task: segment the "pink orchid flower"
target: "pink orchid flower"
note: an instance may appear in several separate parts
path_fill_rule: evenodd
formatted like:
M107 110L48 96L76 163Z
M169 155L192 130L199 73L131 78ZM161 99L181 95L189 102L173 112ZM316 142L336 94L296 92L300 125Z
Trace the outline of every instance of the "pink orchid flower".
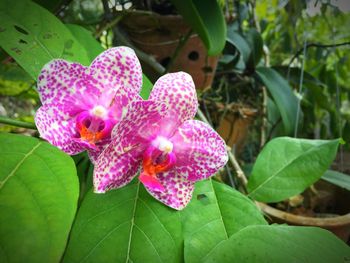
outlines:
M195 88L191 76L184 72L165 74L156 82L148 100L132 102L128 112L121 122L116 125L112 132L113 139L110 144L101 154L96 162L94 173L94 188L96 193L103 193L110 189L122 187L128 183L134 178L141 167L139 179L151 195L168 206L178 210L183 209L191 199L195 182L210 177L226 164L228 159L225 142L209 125L193 119L197 111L198 105Z
M38 90L42 104L35 115L35 122L41 137L45 139L65 152L72 155L88 149L91 159L95 160L102 148L110 142L111 132L115 124L119 122L131 101L142 98L138 95L142 84L142 73L140 64L133 50L127 47L116 47L105 51L96 58L88 68L77 63L71 63L61 59L53 60L44 66L38 78Z

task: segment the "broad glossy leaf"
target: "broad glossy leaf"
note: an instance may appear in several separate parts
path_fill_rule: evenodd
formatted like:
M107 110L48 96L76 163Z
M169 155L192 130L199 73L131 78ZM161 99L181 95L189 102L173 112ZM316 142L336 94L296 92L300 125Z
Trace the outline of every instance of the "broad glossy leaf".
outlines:
M179 13L189 24L193 29L201 38L208 50L208 55L218 55L223 49L225 45L226 39L226 24L224 16L220 6L217 1L207 0L192 0L188 1L176 0L170 0L174 5Z
M251 225L263 225L267 224L259 210L252 201L237 191L226 185L210 180L206 180L196 184L196 188L192 199L188 207L183 210L182 215L185 245L185 262L202 262L208 257L218 244L227 240L233 235L245 227Z
M227 33L227 41L236 47L242 57L244 62L247 63L251 52L251 50L248 43L240 33L230 28Z
M110 191L105 194L96 194L91 191L87 193L81 205L73 228L68 246L63 262L181 262L183 246L182 243L180 213L162 204L150 196L137 179L126 186L116 190Z
M66 24L66 26L71 32L74 36L77 41L84 47L86 51L90 61L91 62L101 53L105 50L104 49L99 42L95 39L90 31L79 25L73 24Z
M298 105L298 100L292 91L287 81L276 72L272 68L260 67L256 69L256 73L268 90L277 106L281 114L282 119L284 126L286 134L292 134L296 125L296 120Z
M30 1L22 0L15 1L7 0L2 0L0 3L0 46L9 54L30 74L33 79L36 79L42 67L51 60L57 58L63 58L72 61L79 62L85 65L89 65L89 58L84 47L79 43L61 21L48 11L40 6Z
M329 167L336 155L340 140L317 140L299 139L287 137L280 137L272 140L265 146L259 155L254 165L253 170L248 182L248 186L249 196L259 201L266 202L278 202L300 193L319 179Z
M344 188L350 191L350 175L335 171L331 170L327 170L322 177L322 179L327 181L342 188Z
M79 185L73 160L69 156L47 143L31 137L19 135L0 133L0 202L1 206L0 221L0 262L59 262L65 248L71 226L76 212L78 197Z
M247 67L250 68L255 68L255 67L259 62L263 54L263 40L260 34L256 29L252 28L245 34L247 43L249 44L251 52L247 62Z
M350 248L342 241L328 231L320 228L312 227L279 226L275 225L264 226L259 225L248 226L229 238L230 239L219 244L212 252L204 262L206 263L213 262L256 262L260 263L281 262L313 262L317 263L322 262L345 262L350 260Z

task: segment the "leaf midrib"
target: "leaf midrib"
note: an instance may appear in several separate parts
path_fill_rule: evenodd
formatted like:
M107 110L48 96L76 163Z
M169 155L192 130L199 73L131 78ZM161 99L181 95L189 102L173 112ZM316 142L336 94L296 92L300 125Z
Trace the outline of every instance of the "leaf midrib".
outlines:
M210 184L214 194L216 200L216 204L218 208L220 214L220 218L217 219L222 221L222 223L226 237L226 239L222 240L217 244L203 257L201 259L199 262L204 262L204 261L213 251L218 245L225 241L229 239L229 238L226 226L223 219L222 213L218 200L216 193L214 188L212 179L208 179L210 180Z
M6 176L4 180L0 181L0 191L2 188L8 180L14 176L16 176L15 175L17 171L27 158L34 153L34 152L42 143L43 142L39 142L26 154L25 154L23 158L17 164L11 172Z
M140 183L138 180L137 185L137 187L134 204L133 211L131 219L130 233L129 236L127 252L126 259L126 263L130 260L131 262L130 256L131 244L133 231L135 224L135 216L137 204L137 202L139 194Z

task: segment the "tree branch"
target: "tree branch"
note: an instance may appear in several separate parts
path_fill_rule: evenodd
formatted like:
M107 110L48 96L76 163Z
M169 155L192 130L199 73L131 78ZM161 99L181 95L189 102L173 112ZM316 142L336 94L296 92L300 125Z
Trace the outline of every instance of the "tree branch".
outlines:
M333 47L337 47L341 46L350 45L350 41L348 42L346 42L334 44L326 44L310 43L306 45L306 49L310 48L311 47L330 48ZM299 55L303 53L304 49L304 47L302 48L300 48L291 59L288 66L290 66L293 62Z

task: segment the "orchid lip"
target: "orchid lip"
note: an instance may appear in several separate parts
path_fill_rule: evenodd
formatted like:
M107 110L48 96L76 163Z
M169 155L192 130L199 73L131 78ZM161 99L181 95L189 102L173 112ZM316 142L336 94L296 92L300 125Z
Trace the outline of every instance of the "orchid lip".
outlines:
M161 184L157 176L157 174L170 170L174 166L176 162L176 157L172 150L173 146L171 142L164 138L159 139L159 137L155 140L158 140L158 147L155 147L153 143L148 147L144 153L143 157L143 161L142 163L143 169L139 178L142 183L155 191L161 192L165 190L165 189Z
M78 138L79 137L81 141L86 142L92 145L94 145L99 142L109 137L113 126L113 121L107 119L105 120L101 118L91 114L90 112L84 111L77 116L76 121L76 129L79 134ZM105 108L97 108L97 114L103 113L101 110ZM96 106L95 108L100 106Z

